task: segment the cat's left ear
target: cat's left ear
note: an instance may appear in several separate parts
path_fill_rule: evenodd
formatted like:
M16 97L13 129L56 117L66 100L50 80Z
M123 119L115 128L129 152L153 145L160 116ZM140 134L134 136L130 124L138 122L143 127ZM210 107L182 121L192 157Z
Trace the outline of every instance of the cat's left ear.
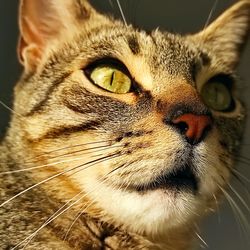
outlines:
M92 20L97 13L90 5L87 0L20 0L19 15L20 38L18 48L18 54L20 62L23 64L26 72L30 72L35 71L37 67L41 64L46 56L48 51L53 50L53 46L57 46L58 43L65 41L74 35L80 28L80 26L86 25L86 23L92 23Z
M213 22L206 28L195 36L195 37L199 39L214 51L219 58L229 67L233 69L237 66L241 52L248 39L250 30L250 0L241 0L227 10L218 18Z

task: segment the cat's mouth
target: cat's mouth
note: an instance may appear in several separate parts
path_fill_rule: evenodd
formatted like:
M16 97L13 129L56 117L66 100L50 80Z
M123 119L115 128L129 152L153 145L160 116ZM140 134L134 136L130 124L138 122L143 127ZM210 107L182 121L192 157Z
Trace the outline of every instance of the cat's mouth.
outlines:
M198 189L198 179L196 175L194 173L191 167L187 164L169 173L163 174L157 177L152 181L148 183L139 186L133 187L137 192L141 192L141 193L149 191L158 190L156 189L168 190L176 192L181 191L186 191L196 193Z

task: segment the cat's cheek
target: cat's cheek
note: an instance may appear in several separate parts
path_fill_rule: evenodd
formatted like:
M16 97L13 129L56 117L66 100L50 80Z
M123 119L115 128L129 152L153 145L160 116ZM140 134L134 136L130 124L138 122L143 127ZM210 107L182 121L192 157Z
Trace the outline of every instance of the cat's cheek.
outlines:
M230 169L233 165L233 160L226 150L222 148L219 142L220 135L218 131L214 130L209 137L206 143L202 143L195 151L196 159L197 159L198 173L200 181L199 192L203 197L206 197L206 200L214 199L214 202L216 202L216 197L221 195L221 188L224 188L228 182L230 178Z

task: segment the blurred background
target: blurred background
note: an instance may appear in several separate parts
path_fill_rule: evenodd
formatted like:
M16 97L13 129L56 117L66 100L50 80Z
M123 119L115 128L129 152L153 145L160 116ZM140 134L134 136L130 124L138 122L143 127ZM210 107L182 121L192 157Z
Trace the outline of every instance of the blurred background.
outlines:
M159 27L166 30L183 34L196 32L203 28L210 16L212 20L236 1L230 0L191 0L187 1L179 0L121 0L121 5L128 23L147 30L151 30ZM233 178L232 185L242 198L234 193L230 193L233 200L225 201L217 213L206 219L200 233L200 249L221 250L250 250L250 230L249 226L250 220L250 196L248 191L250 190L250 160L245 160L237 164L238 171L242 174L242 183ZM16 55L16 46L18 38L18 27L17 22L18 4L17 0L12 1L0 0L0 100L11 108L12 102L12 94L13 88L22 70L18 62ZM238 71L241 81L242 97L246 104L248 111L250 107L250 41L241 60ZM121 17L118 6L115 0L92 0L91 2L99 11L109 13L121 19ZM10 111L5 107L0 104L0 139L4 136L10 117ZM248 118L241 155L250 159L250 118Z

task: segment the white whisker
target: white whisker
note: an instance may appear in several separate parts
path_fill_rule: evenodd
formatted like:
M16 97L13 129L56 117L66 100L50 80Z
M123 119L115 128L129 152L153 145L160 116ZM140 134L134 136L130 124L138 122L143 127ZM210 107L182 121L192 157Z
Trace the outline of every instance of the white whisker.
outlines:
M66 241L67 238L74 225L76 222L82 215L94 202L95 201L93 201L89 203L88 202L87 207L85 207L86 205L85 203L83 206L82 205L80 209L81 211L77 213L76 217L75 218L71 224L68 228L63 238L63 241ZM83 212L82 210L83 208Z
M51 151L45 152L41 154L36 156L35 158L41 157L44 156L54 153L68 149L70 149L84 146L96 144L106 143L114 141L115 140L101 140L103 141L99 141L84 143L71 146L69 146L57 149ZM27 159L30 160L35 159L33 158L29 158L31 159ZM106 145L109 146L109 145L110 144Z
M92 166L93 165L89 165L89 164L93 163L97 163L102 160L105 159L109 158L115 155L117 155L117 153L112 155L111 155L107 157L107 156L94 160L91 161L77 166L66 170L57 174L50 176L50 177L35 184L20 192L12 197L1 204L0 203L0 208L2 207L13 200L30 190L35 188L36 187L56 178L62 175L77 169L82 167L86 165L88 165L90 166L87 166L83 169L86 169ZM82 168L81 170L83 170Z
M128 26L124 13L119 0L116 0L117 4L119 8L119 10L121 14L123 20L126 26Z
M204 248L204 245L207 249L208 247L208 245L198 232L195 232L196 235L201 242L202 242L203 246Z
M84 192L84 190L83 190L72 198L65 204L59 209L51 216L36 230L17 245L13 248L10 250L14 250L18 247L25 243L25 244L22 249L24 250L28 245L33 238L45 227L61 215L67 211L72 207L79 202L88 195L93 192L97 190L99 187L101 185L107 181L107 179L104 179L104 180L100 182L97 186L86 194L83 195L72 203L68 207L64 208L66 206L73 200ZM110 172L105 176L105 177L109 175ZM103 179L103 177L101 178Z
M82 196L78 199L75 201L70 205L61 211L60 210L62 209L59 209L60 212L55 215L48 220L40 227L34 232L26 238L13 248L10 250L18 249L16 248L22 245L22 244L26 242L26 243L22 249L24 250L30 242L37 234L37 233L50 223L57 218L62 214L68 210L77 203L85 197L84 195Z
M221 190L226 198L231 207L234 212L236 221L237 221L239 226L241 229L240 231L244 233L246 237L247 240L248 238L248 233L246 233L250 230L250 226L247 220L245 215L237 204L231 196L227 193L225 189L224 189L220 186L218 186Z
M72 228L76 222L81 216L95 201L94 199L93 201L92 201L86 205L88 206L86 208L85 206L86 204L83 205L80 209L81 211L84 207L84 210L79 212L76 216L76 217L72 223L71 224L69 228L68 228L64 237L64 242L67 238L67 237L69 234ZM107 176L115 171L119 170L121 168L119 167L116 168L108 173L106 176ZM125 186L124 190L125 192L130 184L130 182L128 182L126 188ZM120 185L118 189L118 191L121 189L122 185ZM121 177L120 175L122 174L118 175Z
M218 202L217 198L215 194L213 194L213 197L215 201L217 214L218 221L219 225L221 222L220 211Z
M249 207L244 200L240 195L232 186L232 184L231 186L228 182L228 185L229 187L238 198L247 210L250 212L250 208Z
M210 11L207 19L203 29L205 29L208 25L216 8L218 3L218 0L215 0L215 1Z
M250 179L245 176L238 171L239 170L233 169L232 170L233 172L241 178L247 182L250 183Z
M4 172L0 172L0 175L10 174L14 173L18 173L22 172L35 170L48 167L54 166L59 164L72 162L84 159L87 157L85 156L83 157L71 158L71 159L59 161L41 165L28 168L24 168L16 170L8 171ZM111 149L116 148L123 147L123 145L119 145L115 146L109 146L111 147L102 146L105 148L99 147L95 147L99 150L97 150L92 151L92 153L95 153ZM80 152L82 151L77 151L77 152L78 153L82 153L80 154L83 155L89 154L89 152L83 153ZM100 154L91 156L89 157L92 158L97 156L101 156L103 154ZM92 148L89 150L93 150L95 148ZM72 155L70 155L67 157L72 157ZM65 157L65 153L64 155L60 155ZM49 159L54 159L54 157L53 157ZM56 158L57 158L61 156L57 156ZM72 153L77 153L76 152L75 152ZM71 154L69 153L68 153L66 154Z
M0 104L12 113L17 115L20 119L24 119L24 117L20 114L15 111L0 100Z

